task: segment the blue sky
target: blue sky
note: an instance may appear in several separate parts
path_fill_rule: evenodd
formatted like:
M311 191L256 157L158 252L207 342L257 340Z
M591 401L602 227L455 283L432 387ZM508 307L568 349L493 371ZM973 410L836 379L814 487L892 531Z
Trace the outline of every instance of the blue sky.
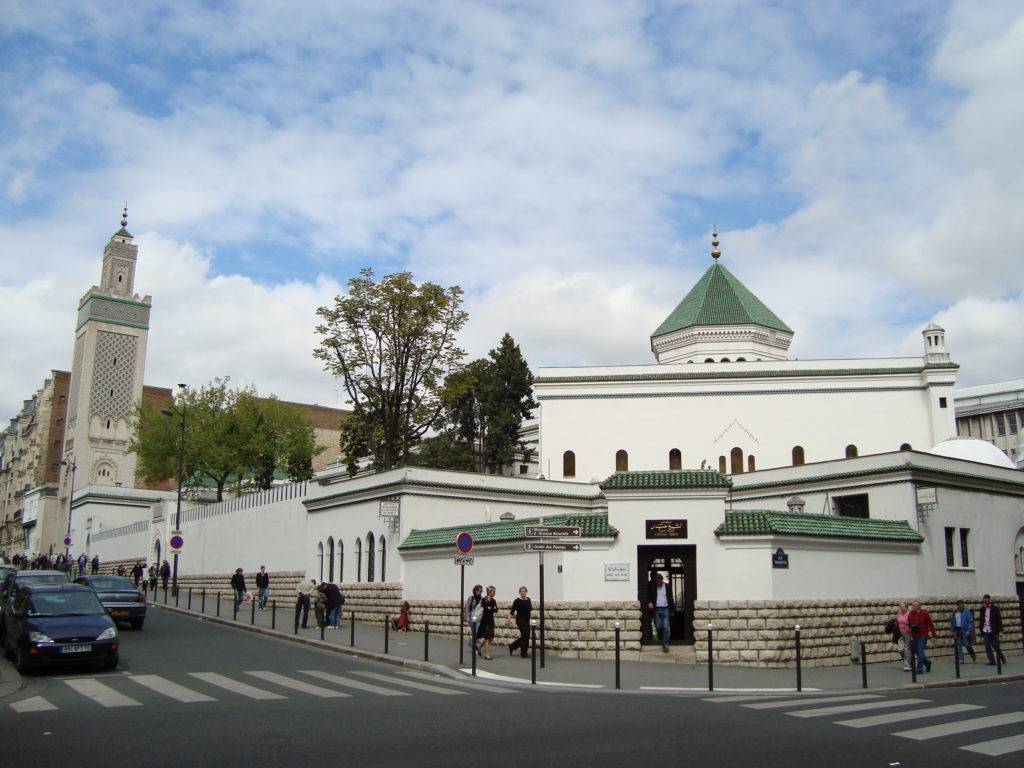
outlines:
M11 413L52 368L69 367L76 299L98 278L99 255L125 199L142 254L136 288L155 297L147 382L206 381L221 374L291 399L336 403L336 387L311 359L313 312L364 265L465 287L471 318L462 342L479 355L510 330L534 365L648 362L648 335L707 266L711 224L721 231L725 263L797 331L792 353L803 358L918 354L920 328L933 318L944 324L965 385L1024 376L1018 201L1022 192L1024 19L1017 3L986 3L986 13L959 3L562 2L558 3L278 3L8 3L0 20L0 290L0 407Z

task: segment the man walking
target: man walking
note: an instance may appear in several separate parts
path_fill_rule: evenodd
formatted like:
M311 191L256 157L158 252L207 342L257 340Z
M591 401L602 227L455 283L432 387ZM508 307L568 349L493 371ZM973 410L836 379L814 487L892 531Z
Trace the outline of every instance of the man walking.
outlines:
M972 646L971 637L975 625L973 615L970 610L965 609L963 600L958 600L956 608L952 613L950 619L950 626L954 639L954 647L957 658L962 664L964 660L964 649L973 661L976 661L976 654Z
M908 622L915 645L917 660L917 674L931 671L932 664L926 655L927 640L930 636L933 640L937 637L934 623L927 610L922 608L920 601L914 600L911 604L911 610L908 616Z
M653 615L657 634L662 646L663 652L668 653L671 633L670 628L670 619L674 609L674 602L670 586L666 583L662 574L657 572L654 580L648 585L648 609Z
M1006 659L999 645L999 636L1002 630L1001 612L999 606L992 603L990 594L984 594L977 623L980 628L985 647L986 655L988 660L987 664L991 666L996 665L996 653L1001 664L1006 665Z
M230 581L231 586L234 592L234 609L236 614L240 605L243 601L246 590L245 580L242 568L237 568Z
M94 555L91 562L91 574L96 576L99 572L99 568L100 562L98 555Z
M171 568L167 560L164 560L160 568L160 575L162 579L163 588L166 592L168 585L168 581L171 575Z
M80 577L85 575L85 572L88 561L87 555L83 551L77 559L78 569L78 576Z
M267 602L269 597L269 589L270 577L265 566L261 565L260 570L256 576L256 585L259 591L259 598L258 609L262 611L266 609Z
M135 586L138 588L141 579L144 573L144 567L141 561L138 561L133 567L132 571L132 575Z

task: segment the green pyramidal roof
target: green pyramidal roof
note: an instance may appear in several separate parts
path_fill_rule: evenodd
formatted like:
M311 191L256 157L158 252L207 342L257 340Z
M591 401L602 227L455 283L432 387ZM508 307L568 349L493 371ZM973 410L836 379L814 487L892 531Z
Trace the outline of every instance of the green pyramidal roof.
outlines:
M706 272L651 336L655 337L693 326L720 325L758 325L789 333L791 329L730 272L716 261Z

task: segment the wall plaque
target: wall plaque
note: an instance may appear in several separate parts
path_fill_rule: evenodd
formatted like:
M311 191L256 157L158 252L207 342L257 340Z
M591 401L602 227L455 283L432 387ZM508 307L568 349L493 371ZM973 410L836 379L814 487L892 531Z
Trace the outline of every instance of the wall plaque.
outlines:
M772 555L772 567L776 569L789 569L789 556L782 548L778 548Z
M683 519L677 519L673 520L646 520L646 538L651 539L684 539L688 537L688 531L687 520Z
M604 563L604 581L629 581L630 575L630 564L627 562L623 563Z

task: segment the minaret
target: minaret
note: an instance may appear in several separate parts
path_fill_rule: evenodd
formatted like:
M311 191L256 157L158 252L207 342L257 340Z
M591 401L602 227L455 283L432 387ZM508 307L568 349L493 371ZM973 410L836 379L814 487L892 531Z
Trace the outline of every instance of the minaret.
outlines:
M121 228L111 236L103 251L100 285L91 288L79 302L68 404L64 458L75 462L75 488L83 488L88 485L121 485L131 488L135 483L135 455L128 452L136 409L141 399L151 305L151 296L140 297L133 292L138 250L127 227L127 208L126 204L121 216ZM68 477L64 472L61 487L62 508L67 510Z
M951 357L945 345L945 329L933 322L924 328L922 332L925 351L925 360L926 364L950 363Z

